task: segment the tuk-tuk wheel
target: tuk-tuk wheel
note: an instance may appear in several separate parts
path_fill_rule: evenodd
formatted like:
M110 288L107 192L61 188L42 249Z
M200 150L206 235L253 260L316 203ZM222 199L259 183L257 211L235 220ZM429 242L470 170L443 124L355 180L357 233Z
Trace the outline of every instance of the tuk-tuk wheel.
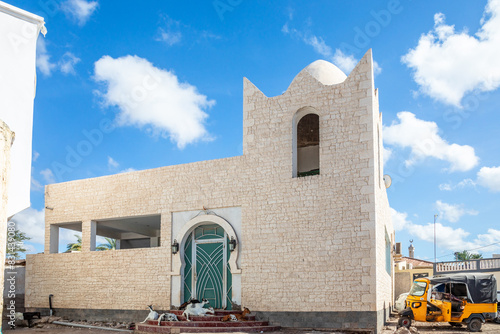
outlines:
M403 327L410 328L412 320L407 316L401 316L398 322L399 326Z
M477 318L473 318L475 319L471 319L467 327L469 331L474 332L478 332L481 330L482 324L481 320Z

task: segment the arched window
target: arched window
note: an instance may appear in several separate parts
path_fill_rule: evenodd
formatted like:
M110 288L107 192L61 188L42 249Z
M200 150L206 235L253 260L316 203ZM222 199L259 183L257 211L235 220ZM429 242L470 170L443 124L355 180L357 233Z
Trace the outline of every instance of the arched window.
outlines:
M294 150L293 177L300 177L319 174L320 161L319 154L320 141L319 130L319 116L314 113L307 113L307 110L297 112L296 119L296 127L294 133Z

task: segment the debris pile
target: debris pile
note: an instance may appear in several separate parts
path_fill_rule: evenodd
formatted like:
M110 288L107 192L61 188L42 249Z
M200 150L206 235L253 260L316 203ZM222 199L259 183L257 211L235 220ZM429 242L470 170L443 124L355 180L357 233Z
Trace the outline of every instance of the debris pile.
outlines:
M112 328L119 329L130 329L133 324L126 322L119 322L113 321L109 322L103 321L93 321L79 320L79 321L63 319L64 318L53 316L46 316L39 319L33 319L32 322L31 327L38 328L53 328L58 325L52 323L55 322L63 321L67 323L71 323L77 325L82 325L91 326ZM28 322L24 320L16 324L16 326L23 327L28 327Z

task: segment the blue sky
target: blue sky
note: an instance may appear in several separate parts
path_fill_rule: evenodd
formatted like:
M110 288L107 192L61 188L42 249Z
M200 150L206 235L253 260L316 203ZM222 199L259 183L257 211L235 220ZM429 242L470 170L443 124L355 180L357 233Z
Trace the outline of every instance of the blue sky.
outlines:
M372 47L376 68L375 84L378 89L384 126L385 173L391 175L393 183L388 192L397 238L406 254L410 239L414 240L416 258L433 259L433 218L437 213L437 254L440 261L452 260L454 251L474 250L487 257L500 252L500 142L497 138L500 127L500 62L500 1L284 1L217 0L213 1L123 1L119 4L109 1L62 0L21 1L10 0L11 4L44 17L49 34L38 42L37 71L37 91L34 114L31 207L14 218L32 239L29 245L32 252L43 252L44 211L43 185L47 184L210 159L242 155L242 80L246 76L269 97L284 92L296 74L313 61L323 59L333 62L347 74L368 49ZM63 243L73 239L72 232L62 236Z

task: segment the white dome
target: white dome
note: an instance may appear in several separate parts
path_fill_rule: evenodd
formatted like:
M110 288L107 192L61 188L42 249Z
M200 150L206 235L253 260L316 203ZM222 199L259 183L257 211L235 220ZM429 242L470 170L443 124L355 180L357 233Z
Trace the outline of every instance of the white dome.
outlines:
M324 85L330 85L342 83L347 77L342 70L333 64L327 61L323 60L317 60L306 67L305 70L310 74L317 80Z

